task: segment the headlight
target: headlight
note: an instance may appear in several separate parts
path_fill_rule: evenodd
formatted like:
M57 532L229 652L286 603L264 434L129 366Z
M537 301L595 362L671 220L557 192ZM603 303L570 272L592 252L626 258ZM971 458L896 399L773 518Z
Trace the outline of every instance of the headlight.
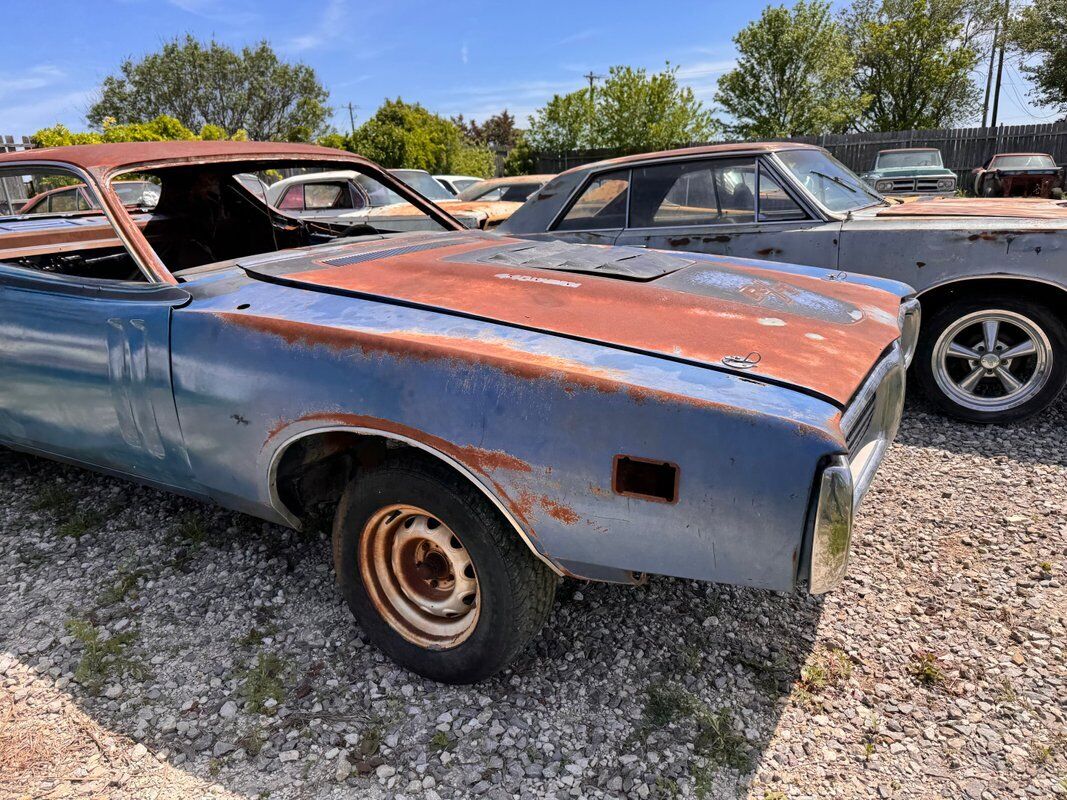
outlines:
M881 192L887 192L892 191L893 187L893 182L890 180L880 180L875 182L875 187L876 191Z
M954 190L956 183L956 178L942 178L937 181L937 189L943 191Z
M812 594L822 594L837 587L845 575L850 549L853 518L853 482L848 463L844 456L837 456L822 470L815 516L810 559L809 590Z
M919 301L915 298L910 298L902 301L898 315L898 325L901 331L901 344L905 365L909 366L914 356L917 344L921 319L921 309Z

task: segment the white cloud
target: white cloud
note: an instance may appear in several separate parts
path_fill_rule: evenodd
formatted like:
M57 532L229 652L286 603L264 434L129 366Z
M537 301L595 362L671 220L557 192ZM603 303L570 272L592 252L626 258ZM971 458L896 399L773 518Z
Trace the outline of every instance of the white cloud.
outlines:
M301 53L321 47L344 35L346 30L343 24L347 15L346 0L330 0L326 4L312 29L305 33L294 37L290 39L282 45L282 49L291 53ZM180 0L185 3L190 0Z
M23 99L11 105L0 106L0 119L3 129L0 133L7 135L29 135L40 129L61 122L70 126L80 127L84 122L84 114L95 93L94 87L69 91Z
M463 64L468 64L469 60L469 50L468 46L466 42L464 42L461 47L460 52L460 59Z
M42 89L56 84L66 77L66 73L60 68L51 64L42 64L20 71L15 71L8 73L0 84L0 98L26 91Z
M597 36L598 31L594 29L587 29L570 34L554 42L551 46L557 47L570 45L589 40Z

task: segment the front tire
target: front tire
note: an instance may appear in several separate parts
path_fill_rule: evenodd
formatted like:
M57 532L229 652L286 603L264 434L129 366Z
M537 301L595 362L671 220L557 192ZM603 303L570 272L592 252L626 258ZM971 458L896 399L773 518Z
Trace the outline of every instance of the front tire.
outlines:
M1034 301L1008 298L994 301L961 299L948 304L923 321L923 329L915 359L916 377L926 396L948 415L964 421L982 424L1006 424L1020 421L1036 415L1053 403L1067 382L1067 328L1051 309Z
M998 181L995 177L986 176L981 183L980 196L987 198L1002 196L1002 191Z
M447 683L471 683L487 678L505 667L539 631L550 614L557 583L556 576L528 548L481 492L444 464L420 454L404 453L391 457L368 473L359 474L347 487L336 510L333 534L333 554L338 585L350 608L370 640L400 665L428 678Z

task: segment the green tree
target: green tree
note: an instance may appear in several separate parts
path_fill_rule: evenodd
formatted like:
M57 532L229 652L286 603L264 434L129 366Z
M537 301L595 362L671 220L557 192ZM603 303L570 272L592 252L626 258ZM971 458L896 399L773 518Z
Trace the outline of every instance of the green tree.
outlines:
M433 173L467 174L489 178L495 171L495 159L491 151L484 147L472 145L465 141L463 132L454 122L432 113L420 105L406 103L399 97L395 100L386 99L373 116L364 123L350 137L332 133L319 139L320 144L348 149L374 161L387 168L423 169Z
M867 101L853 89L852 80L855 64L850 43L831 13L829 2L799 0L791 10L783 6L766 7L759 20L749 24L733 38L740 55L736 68L720 77L715 100L735 119L729 130L742 138L778 138L846 131L862 111Z
M324 130L331 110L326 104L329 95L309 66L282 62L266 41L238 52L213 40L204 43L188 35L165 42L161 50L136 60L128 59L121 64L118 74L104 78L99 97L86 114L91 126L101 128L105 119L113 119L119 124L128 124L165 115L174 118L191 131L208 124L220 127L229 135L243 129L254 140L308 141Z
M861 0L845 15L845 24L856 53L856 70L853 81L855 92L870 99L859 120L859 126L870 130L885 131L949 127L971 116L977 108L981 92L969 76L980 58L977 50L964 40L964 0Z
M520 133L514 145L509 151L504 163L504 175L512 176L532 174L536 168L536 154L524 135Z
M690 88L680 86L677 80L677 70L668 63L664 71L650 75L645 70L622 66L612 66L603 85L596 90L594 100L594 135L598 146L637 152L667 148L673 145L708 140L721 131L710 111L705 110Z
M589 89L582 89L565 95L556 95L544 106L529 117L529 127L526 135L527 143L536 150L544 152L561 152L595 146L593 131L594 110L590 100Z
M1067 34L1067 0L1034 0L1033 4L1025 7L1016 19L1008 27L1009 40L1012 48L1029 60L1019 68L1035 83L1029 95L1041 104L1053 107L1067 115Z
M188 129L173 117L162 115L146 122L119 125L108 119L103 120L102 131L73 132L61 123L38 131L30 137L36 147L53 147L70 145L131 142L190 140L218 140L223 139L246 140L247 136L240 130L228 137L220 126L204 125L198 134Z

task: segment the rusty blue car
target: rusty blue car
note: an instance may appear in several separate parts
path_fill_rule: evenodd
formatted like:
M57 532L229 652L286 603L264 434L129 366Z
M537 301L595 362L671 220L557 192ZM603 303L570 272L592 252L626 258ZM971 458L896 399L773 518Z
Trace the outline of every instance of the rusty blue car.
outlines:
M173 142L42 149L0 155L0 184L7 195L30 196L60 186L80 185L94 200L90 209L0 216L0 444L226 506L295 529L326 509L333 517L332 552L338 587L368 638L406 668L440 681L470 683L500 671L536 634L549 615L560 577L639 585L650 573L785 591L827 592L842 580L850 553L854 515L899 425L907 364L915 348L920 313L907 285L819 269L706 255L525 240L468 229L377 165L353 154L309 145L226 142ZM437 230L409 231L296 218L268 205L255 185L317 170L353 170L383 184L425 215ZM124 175L158 186L154 207L127 208L114 189Z

